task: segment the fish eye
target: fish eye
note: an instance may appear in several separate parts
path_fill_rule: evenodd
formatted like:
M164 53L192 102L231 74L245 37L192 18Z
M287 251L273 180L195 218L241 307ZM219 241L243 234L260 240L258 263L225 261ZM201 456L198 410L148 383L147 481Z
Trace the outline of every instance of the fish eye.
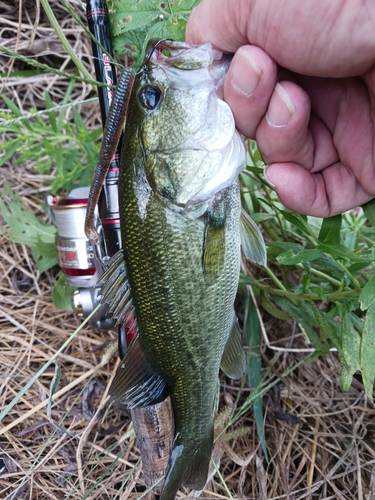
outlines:
M149 110L153 110L157 107L161 100L161 91L158 87L151 85L146 85L141 88L138 94L138 100L141 106Z

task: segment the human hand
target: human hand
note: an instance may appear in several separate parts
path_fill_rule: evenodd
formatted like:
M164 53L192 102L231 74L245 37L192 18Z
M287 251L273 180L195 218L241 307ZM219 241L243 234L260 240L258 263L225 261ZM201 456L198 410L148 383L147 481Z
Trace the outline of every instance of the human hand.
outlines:
M232 108L237 127L245 136L256 139L259 148L267 164L266 178L275 189L284 205L296 212L322 217L328 217L365 203L375 196L375 68L375 0L352 1L326 0L277 0L204 0L192 12L187 26L186 40L191 43L211 42L216 48L235 53L224 86L224 98Z

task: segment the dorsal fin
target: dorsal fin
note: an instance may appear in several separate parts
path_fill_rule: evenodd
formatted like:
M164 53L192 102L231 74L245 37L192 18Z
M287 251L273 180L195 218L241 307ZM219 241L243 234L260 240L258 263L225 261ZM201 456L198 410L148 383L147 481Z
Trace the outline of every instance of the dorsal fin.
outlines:
M267 262L266 259L267 256L265 244L263 237L258 227L244 209L242 207L240 222L241 244L243 253L247 259L265 267Z

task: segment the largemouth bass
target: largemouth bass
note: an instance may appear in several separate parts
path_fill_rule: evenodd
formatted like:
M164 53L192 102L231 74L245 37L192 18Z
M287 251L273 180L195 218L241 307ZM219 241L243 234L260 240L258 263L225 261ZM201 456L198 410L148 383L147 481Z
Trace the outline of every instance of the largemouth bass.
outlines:
M258 229L248 216L241 214L238 175L246 165L246 152L242 138L235 129L234 119L228 105L221 99L223 82L230 60L207 44L196 46L170 41L152 41L149 45L144 63L136 77L130 100L123 145L119 189L119 199L123 250L112 258L109 269L101 281L102 302L109 303L109 313L135 335L116 375L110 393L131 408L157 403L167 389L171 395L175 424L175 438L160 500L173 500L181 485L201 490L206 482L213 441L213 422L217 397L219 366L231 377L241 377L245 368L245 358L233 306L239 279L242 235L242 248L248 258L265 265L265 246Z

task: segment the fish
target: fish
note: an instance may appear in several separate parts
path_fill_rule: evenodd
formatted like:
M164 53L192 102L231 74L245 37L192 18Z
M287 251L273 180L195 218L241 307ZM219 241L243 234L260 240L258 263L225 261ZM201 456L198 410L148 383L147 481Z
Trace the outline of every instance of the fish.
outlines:
M172 401L175 429L173 444L161 494L161 500L173 500L181 486L201 490L206 484L214 435L214 419L218 403L218 376L220 368L231 378L241 378L244 372L246 361L234 305L238 285L242 255L263 266L266 262L265 244L259 229L241 207L238 176L246 166L246 150L243 138L236 129L232 112L223 99L223 83L231 59L208 44L196 45L168 40L151 40L148 45L144 61L134 80L130 96L122 147L119 183L119 201L121 224L122 248L108 263L108 268L99 283L101 302L108 304L108 315L134 334L133 338L112 383L110 394L130 409L155 404L169 393Z

